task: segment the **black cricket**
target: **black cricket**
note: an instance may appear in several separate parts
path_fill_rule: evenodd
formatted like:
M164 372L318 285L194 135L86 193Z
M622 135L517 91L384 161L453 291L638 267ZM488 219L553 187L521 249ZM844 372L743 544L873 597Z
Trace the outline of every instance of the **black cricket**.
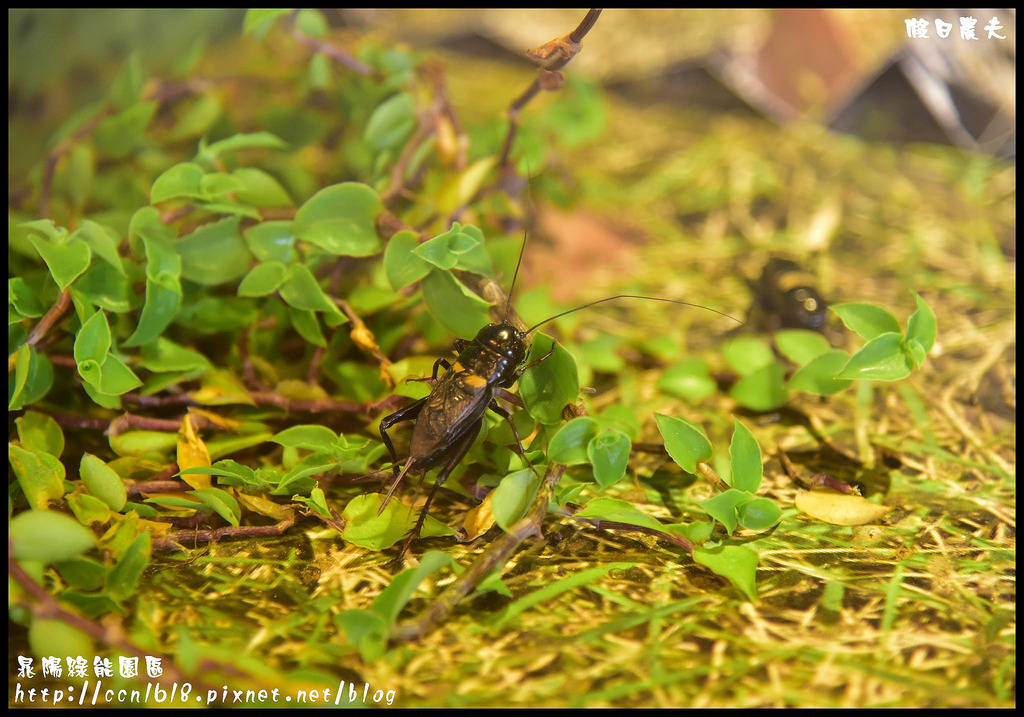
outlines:
M825 332L828 315L828 305L823 297L812 285L813 277L803 270L794 261L773 255L764 266L760 279L750 284L755 295L748 315L752 317L755 324L763 324L767 331L790 328Z
M725 316L729 316L710 308L677 300L635 295L618 295L599 300L560 313L521 331L510 322L512 294L526 247L525 235L506 303L503 321L484 326L470 342L459 338L454 342L458 355L454 365L444 358L438 358L434 363L431 380L434 385L429 395L385 417L380 424L380 435L392 458L394 480L381 505L382 512L408 473L419 472L442 466L414 527L396 559L400 561L411 544L419 536L433 496L470 449L482 426L484 413L488 408L509 422L522 455L524 449L511 415L496 402L498 390L511 388L526 370L548 358L554 352L554 347L539 359L523 365L529 349L528 336L538 328L560 317L603 303L620 299L644 299L707 309ZM408 458L402 464L387 431L403 421L414 421ZM440 366L447 372L438 380Z

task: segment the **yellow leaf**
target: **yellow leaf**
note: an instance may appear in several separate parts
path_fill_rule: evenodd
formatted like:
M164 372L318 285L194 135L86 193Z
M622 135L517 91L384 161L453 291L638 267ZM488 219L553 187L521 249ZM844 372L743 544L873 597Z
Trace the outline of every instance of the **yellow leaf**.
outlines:
M182 421L182 425L177 443L177 461L179 469L183 471L194 467L209 467L212 463L210 454L206 445L196 433L192 416L186 415ZM180 476L184 481L194 489L209 488L212 484L212 476L201 474Z
M495 520L491 510L491 499L493 492L488 494L480 504L469 511L466 516L463 524L468 540L473 540L486 532L495 524Z
M189 415L197 417L202 417L214 425L225 430L235 430L242 425L240 421L230 419L213 412L192 406L188 410Z
M237 500L249 510L271 518L278 521L282 520L289 515L291 511L275 502L257 495L250 495L240 491L236 493Z
M891 507L875 504L858 495L848 495L828 490L817 490L813 491L802 491L797 494L795 502L797 508L812 517L827 523L846 526L861 525L877 520L892 510Z

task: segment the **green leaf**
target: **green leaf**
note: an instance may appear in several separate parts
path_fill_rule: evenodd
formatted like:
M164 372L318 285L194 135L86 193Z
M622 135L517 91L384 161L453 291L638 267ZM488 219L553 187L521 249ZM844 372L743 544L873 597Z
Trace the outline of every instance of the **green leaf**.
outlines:
M54 182L54 189L67 194L70 203L76 215L81 215L85 204L93 195L96 188L103 188L105 183L102 177L97 183L96 174L95 151L89 144L77 144L69 151L63 171L56 176Z
M322 38L326 36L330 26L320 10L306 8L298 11L295 21L295 26L303 33L311 37L318 38Z
M48 241L55 245L60 246L64 245L67 241L69 234L66 228L56 225L52 220L44 219L21 222L18 226L30 232L36 232L43 235Z
M707 567L717 574L729 580L733 585L739 589L752 601L756 599L756 569L759 558L757 553L744 547L727 545L713 548L696 547L693 552L694 561Z
M157 338L174 318L181 303L182 295L180 285L175 278L165 275L163 278L166 283L153 279L147 278L145 303L136 329L130 337L124 341L123 345L127 347L143 345Z
M127 493L121 477L101 459L89 453L84 453L80 463L80 476L91 494L102 501L111 509L118 512L123 509L127 501Z
M77 520L84 525L102 524L111 519L111 508L100 500L86 493L74 493L68 496L68 505Z
M240 523L241 512L237 500L227 491L216 488L205 488L191 491L190 495L196 496L208 507L216 512L232 525L237 527Z
M843 390L852 384L852 380L835 378L849 361L850 357L846 352L840 349L833 349L807 363L791 377L787 387L792 390L799 390L816 395L831 395Z
M124 275L125 271L118 249L119 237L113 230L86 218L77 230L70 235L69 240L80 239L88 245L92 253L102 259L119 274Z
M469 203L477 196L496 165L498 158L494 155L489 155L478 160L462 171L456 172L447 179L437 199L437 210L443 214L450 214Z
M364 663L371 664L377 660L385 653L388 641L389 627L385 619L380 615L369 610L359 609L351 609L338 613L334 619L335 624L344 632L349 641L359 652Z
M831 310L838 315L847 327L864 339L869 341L883 334L892 332L901 333L901 328L898 321L889 311L878 305L861 302L851 302L830 306Z
M421 284L424 300L430 313L448 330L463 339L469 339L475 336L479 329L490 322L490 304L470 290L450 273L434 269L424 278Z
M318 246L333 255L356 256L369 256L380 252L381 243L376 230L376 217L384 208L376 192L366 185L354 182L347 182L326 187L315 194L300 207L296 214L293 226L295 236Z
M299 495L293 496L293 500L296 500L303 504L325 518L329 519L333 517L329 505L327 504L326 497L322 489L318 488L314 488L311 492L309 498Z
M761 451L759 446L749 429L738 420L734 418L734 432L730 447L732 474L731 486L735 488L755 493L760 486L763 475L763 469Z
M262 41L278 19L291 13L293 9L287 8L283 9L247 8L243 24L243 33L252 35L258 40Z
M913 291L917 308L910 317L907 325L906 342L917 341L923 349L925 354L931 351L934 345L937 332L937 324L935 315L931 308L916 292ZM918 360L919 366L924 360Z
M914 367L911 358L903 351L903 338L900 333L892 332L879 335L872 339L850 358L836 378L857 380L862 379L892 381L903 379L911 373Z
M129 546L111 569L107 580L106 589L108 593L117 599L125 599L131 597L135 592L140 577L148 564L151 551L151 539L149 531L143 531Z
M157 495L147 498L145 502L163 507L198 511L204 509L204 505L201 501L187 497L172 495Z
M599 497L589 501L582 510L574 514L574 517L624 523L649 528L660 531L666 531L667 527L656 519L640 511L632 504L626 501L605 497Z
M288 276L288 269L286 265L280 262L268 261L259 264L248 272L239 284L237 292L239 297L258 297L270 295L278 290Z
M216 222L205 224L177 242L175 246L181 258L181 277L205 286L213 286L233 282L249 272L252 257L239 231L240 217L232 217Z
M773 362L742 378L733 386L729 393L730 397L745 407L758 411L770 411L784 404L788 397L785 381L785 371L781 365Z
M712 517L724 525L731 535L738 526L738 508L753 499L753 495L746 491L730 488L730 489L705 501L702 507Z
M120 456L142 456L150 453L165 454L174 450L177 445L177 433L143 430L132 430L110 436L109 441L110 446L114 453Z
M140 351L141 357L138 365L150 371L159 373L180 372L197 372L205 371L211 368L211 363L205 356L195 351L182 346L168 339L161 337L143 346Z
M390 584L373 600L372 611L384 618L388 625L394 624L402 610L411 598L421 582L442 567L455 565L454 560L446 554L439 551L429 551L422 556L418 565L403 571L393 578Z
M318 53L311 58L307 71L307 81L310 88L322 91L328 90L332 85L332 72L331 61L326 55Z
M165 171L155 179L150 191L150 200L153 204L170 199L180 198L197 199L202 197L200 183L205 173L202 167L196 163L188 162L174 165Z
M625 475L631 449L631 442L628 436L624 433L615 429L605 428L587 444L587 454L593 467L594 478L603 490L622 479Z
M53 383L53 367L45 355L37 352L34 347L24 344L17 349L13 382L9 381L9 410L18 410L39 400L46 395Z
M737 507L737 513L740 524L748 529L761 531L769 528L780 520L782 513L781 509L772 501L763 497L756 497Z
M63 465L56 457L44 452L27 449L9 442L9 463L30 506L35 510L45 510L51 501L58 500L64 495L64 484L65 470Z
M444 270L457 268L482 274L491 274L494 268L484 247L483 234L477 227L470 225L464 227L456 222L450 230L412 248L412 253L424 261Z
M717 384L710 374L710 369L706 360L694 356L683 360L670 367L659 376L657 383L657 388L664 393L691 401L698 401L715 393L717 389Z
M299 258L298 252L295 246L295 239L290 221L265 221L248 229L243 232L250 250L257 259L262 262L277 262L285 264L290 264Z
M393 235L387 244L384 254L384 268L389 282L393 289L397 291L425 277L431 270L431 265L413 252L418 245L416 233L407 230L403 230Z
M96 148L102 153L113 159L119 159L125 157L139 145L145 135L145 131L157 109L157 102L139 102L110 117L106 118L99 123L93 135Z
M542 482L532 468L526 468L504 476L499 484L491 494L491 510L496 523L504 530L508 530L526 514Z
M423 260L443 270L450 270L458 263L459 255L448 247L450 243L458 245L457 237L460 236L453 226L453 230L444 233L434 237L421 244L414 246L412 253Z
M276 443L286 447L301 448L309 450L327 452L331 451L338 441L338 436L330 429L321 425L296 425L279 432L271 439Z
M292 306L288 306L288 314L291 325L301 337L311 344L323 348L327 348L327 341L321 329L315 312L296 308Z
M659 429L664 439L666 449L672 459L687 472L693 474L697 473L696 462L709 460L713 454L713 447L701 428L682 418L660 414L655 414Z
M364 134L364 140L377 150L383 150L398 146L402 143L411 135L417 124L415 105L412 95L406 92L400 92L387 99L375 109L368 120Z
M231 460L223 460L218 462L211 466L205 466L188 469L180 472L179 475L203 474L221 476L237 479L237 482L244 485L254 485L256 482L256 472L248 467Z
M64 436L59 424L51 416L33 411L28 411L23 415L15 420L19 441L25 449L44 452L59 458L64 448Z
M29 234L28 238L46 264L55 282L63 292L70 284L88 268L91 260L91 252L88 244L79 239L69 240L63 244L55 244L33 234Z
M72 297L76 304L90 304L94 307L115 314L124 314L139 306L141 302L123 269L119 271L106 262L93 262L88 270L76 280L71 289Z
M37 318L42 316L45 312L42 303L25 281L19 277L11 277L9 281L9 307L13 307L20 317Z
M287 143L270 132L260 131L252 133L239 133L207 145L201 139L200 146L195 159L205 166L214 167L222 155L248 149L287 149Z
M567 81L563 90L559 95L559 100L548 105L540 120L544 127L553 133L568 147L574 147L597 139L604 131L606 124L606 110L601 90L596 84L574 73Z
M597 371L606 373L615 374L623 370L627 364L617 350L625 343L623 338L615 335L602 333L587 341L579 346L577 355L581 363Z
M135 389L142 385L141 380L116 356L112 354L107 357L100 367L100 382L90 382L99 392L111 396L118 396Z
M72 560L95 546L96 540L92 532L67 515L51 511L32 510L24 512L14 517L9 524L9 537L13 545L14 557L20 561L34 560L47 564L57 562Z
M167 239L160 235L161 227L154 229L151 224L156 212L144 214L140 210L133 218L133 228L137 228L143 242L147 259L146 274L146 295L142 313L135 331L122 345L127 346L140 346L158 337L174 318L181 303L182 295L180 282L181 268L181 258Z
M134 105L139 100L146 78L142 70L141 63L137 52L132 52L112 84L110 92L110 100L122 111Z
M232 200L231 194L243 187L242 183L232 175L215 172L203 175L200 182L201 199L206 202L228 202Z
M258 207L283 207L292 206L293 202L289 194L279 182L273 176L261 169L244 167L235 169L230 176L237 182L239 188L235 190L235 196L240 201Z
M819 357L829 351L831 347L827 339L819 333L812 331L792 329L776 332L774 336L775 342L781 354L798 366L802 366Z
M566 405L574 403L579 393L579 380L576 366L570 354L550 337L544 334L536 334L527 357L527 363L538 360L553 349L553 353L538 364L525 372L519 381L520 393L529 414L536 420L546 425L552 425L562 422L562 413Z
M575 418L561 426L551 439L548 448L548 456L551 461L568 465L589 463L588 446L591 440L597 435L599 428L598 422L593 418L585 416Z
M259 122L267 129L286 141L293 153L309 145L321 143L329 129L334 126L324 113L313 108L288 104L267 107L259 113ZM296 173L287 175L287 179L301 178L312 179L305 168L293 166L286 168ZM314 187L310 187L309 191L297 191L295 196L306 196L312 193ZM297 181L286 181L294 189L304 183L301 179ZM318 62L314 57L310 64Z
M9 378L9 411L18 410L26 404L25 398L26 388L28 386L35 358L33 348L26 344L22 344L18 349L15 355L15 368L13 376L13 381Z
M333 314L340 314L339 310L325 293L308 267L303 264L294 264L289 267L288 277L282 284L279 290L282 299L291 306L300 309L310 311L323 311Z
M110 329L104 312L98 311L85 322L79 332L74 345L74 354L79 375L98 392L112 396L120 395L141 385L141 381L134 374L119 358L110 353L111 345Z
M202 94L190 103L181 114L168 136L169 140L174 141L206 135L220 118L223 111L220 99L212 94Z
M91 638L62 620L34 618L29 626L28 633L29 650L30 654L52 656L62 663L62 658L71 659L76 657L93 653L97 649Z
M108 568L97 561L87 557L79 557L57 563L55 567L69 587L77 590L94 591L101 588L108 572Z
M770 346L766 340L756 337L739 337L727 343L723 350L723 356L728 365L741 376L747 376L764 367L775 363L774 355Z
M415 525L416 515L414 510L393 499L380 511L382 497L376 493L355 497L345 508L342 515L345 521L345 528L341 536L347 541L361 547L373 550L383 550L401 541ZM428 516L422 531L423 536L454 533L451 529Z
M109 354L112 343L112 339L109 325L104 311L98 311L83 323L75 339L73 350L74 360L80 365L84 362L89 361L102 365Z

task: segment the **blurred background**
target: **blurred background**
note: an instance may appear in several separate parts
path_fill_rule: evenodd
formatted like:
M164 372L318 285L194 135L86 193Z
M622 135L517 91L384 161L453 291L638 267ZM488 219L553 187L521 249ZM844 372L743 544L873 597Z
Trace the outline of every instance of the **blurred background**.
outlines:
M1015 153L1015 10L977 10L767 10L608 9L570 67L639 105L658 104L729 114L756 113L782 123L807 120L872 140L895 142L920 141L946 143L1007 158ZM38 153L40 140L60 117L102 96L129 53L138 52L148 73L171 74L208 45L237 44L244 11L231 9L10 9L9 14L9 119L26 119L31 125L8 125L20 140L9 145L9 161L20 166L25 154ZM381 40L398 41L413 48L440 52L459 63L504 62L530 70L523 53L540 39L563 35L581 19L586 10L490 10L336 9L323 11L333 27ZM976 18L976 40L959 39L960 17ZM927 37L908 37L907 19L927 21ZM936 22L950 24L950 37L938 38Z

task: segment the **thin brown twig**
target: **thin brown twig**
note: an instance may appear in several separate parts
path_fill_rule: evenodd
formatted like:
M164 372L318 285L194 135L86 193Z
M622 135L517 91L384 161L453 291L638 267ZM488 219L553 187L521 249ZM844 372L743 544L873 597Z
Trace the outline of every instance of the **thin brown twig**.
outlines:
M392 362L381 350L373 334L347 301L340 299L335 299L336 304L350 320L352 324L350 335L354 343L363 351L370 354L378 364L382 381L390 388L394 388L394 380L388 369L392 366Z
M304 45L316 52L324 54L350 70L367 77L374 77L376 73L373 69L358 60L340 48L326 41L311 37L302 32L294 23L294 16L293 14L292 32L293 36L299 43Z
M508 110L509 126L498 167L504 169L508 164L514 140L518 130L520 111L541 91L549 91L559 89L564 78L558 71L568 63L581 49L580 44L587 33L591 30L601 14L602 9L590 9L577 28L567 35L550 41L528 51L527 56L541 64L537 74L530 86L517 98L513 101Z
M418 113L418 124L413 136L405 145L401 154L392 168L388 186L381 195L382 202L387 206L394 198L408 194L408 183L405 178L409 165L417 154L422 144L432 136L439 135L439 128L445 123L451 127L456 137L456 143L453 150L456 170L464 168L467 162L468 152L468 138L463 131L447 95L444 80L443 68L438 61L431 61L424 66L423 72L432 88L433 100L430 107ZM442 137L438 136L439 144Z
M188 677L180 671L172 658L156 654L151 650L144 650L123 637L124 632L120 625L103 626L89 619L71 612L67 610L23 569L14 556L14 542L9 539L9 554L8 561L9 575L33 600L16 599L16 603L22 605L32 612L36 619L57 620L76 629L104 645L108 645L123 653L144 659L155 656L161 657L162 675L156 680L164 684L176 683L180 684L188 679L196 686L209 687L195 675ZM229 664L217 666L239 676L246 675Z
M86 123L70 136L59 142L47 156L44 165L39 198L39 217L49 218L49 206L52 183L58 162L66 154L72 150L77 142L91 134L102 120L114 113L114 106L108 105L100 110Z
M525 516L486 548L466 571L439 596L431 606L414 619L396 626L390 638L392 642L400 642L419 638L426 634L435 624L444 619L473 588L496 567L504 565L523 542L530 537L542 537L541 526L548 509L548 505L554 489L560 480L565 469L563 464L551 463L548 468L544 481Z
M227 526L215 529L184 531L180 531L166 536L153 538L153 548L159 550L178 550L185 544L212 543L224 538L236 538L269 537L281 535L296 523L297 515L291 514L273 525L263 526Z
M357 402L331 399L294 399L272 391L250 391L247 395L258 405L270 405L292 412L324 413L331 412L347 413L370 416L388 403L384 402L362 404ZM204 405L186 394L179 394L171 396L142 396L126 394L121 397L123 401L143 406L171 406L176 405L199 406Z
M31 347L39 343L71 307L71 299L69 290L65 289L60 294L53 305L31 331L25 343ZM18 355L16 351L9 356L9 374L15 370Z

